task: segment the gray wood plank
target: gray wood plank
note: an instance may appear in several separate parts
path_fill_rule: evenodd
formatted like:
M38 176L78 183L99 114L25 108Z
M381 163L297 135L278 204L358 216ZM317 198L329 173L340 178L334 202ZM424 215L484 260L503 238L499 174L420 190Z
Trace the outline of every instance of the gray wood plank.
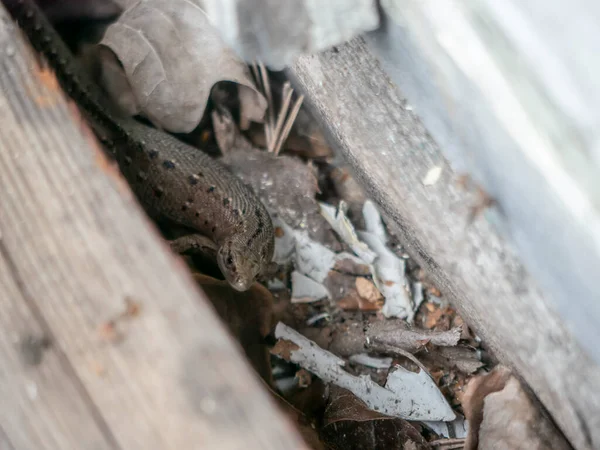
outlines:
M470 226L468 220L476 195L459 188L456 175L414 112L406 108L406 101L361 38L323 54L300 58L288 72L294 83L307 96L305 100L322 122L333 145L355 169L356 176L390 219L390 225L401 237L409 251L432 276L437 284L502 361L515 369L531 387L574 446L580 449L591 449L600 447L600 395L596 387L600 381L600 370L565 327L549 301L542 295L534 280L521 264L511 243L502 238L495 227L481 216ZM443 167L442 176L436 184L426 187L422 181L431 168Z
M0 340L0 378L8 383L0 387L13 402L0 401L0 425L16 450L38 448L58 442L53 448L90 448L159 449L213 448L226 449L305 449L288 420L281 417L275 405L212 310L178 258L172 255L144 214L115 167L108 162L72 104L67 104L52 75L40 69L13 24L0 6L0 234L2 250L1 264L11 263L9 269L2 270L1 319L11 323L11 332ZM46 331L53 341L51 349L25 380L20 378L11 338L26 331ZM105 325L125 312L128 301L139 305L139 314L116 322L116 340ZM79 412L81 419L80 429L70 429L62 437L57 436ZM32 385L26 379L36 382L39 410L31 406ZM109 447L106 432L113 436L115 445ZM98 428L100 423L106 423L104 437ZM92 405L98 415L90 418ZM50 405L56 406L52 415Z
M115 444L86 393L82 391L78 380L61 351L50 341L48 349L44 349L43 340L51 338L42 319L36 317L18 284L14 273L5 257L4 244L0 242L0 335L0 396L2 400L0 410L0 449L22 449L33 448L41 450L70 449L80 449L101 450L118 448Z
M379 56L386 70L409 100L456 170L469 172L502 207L495 223L517 246L521 257L569 329L596 362L600 364L600 294L596 286L595 274L600 263L600 154L598 125L600 118L597 55L600 51L600 7L597 2L582 0L571 2L481 0L473 2L400 1L388 0L382 2L387 9L382 28L367 36L369 45Z
M284 2L269 0L203 0L202 6L226 42L246 61L261 61L273 68L280 70L291 63L297 55L322 51L332 45L340 44L362 33L376 29L379 25L379 17L376 0L329 0L325 2L298 0L291 2Z
M14 450L14 446L12 444L8 439L8 438L4 432L4 431L0 426L0 450Z

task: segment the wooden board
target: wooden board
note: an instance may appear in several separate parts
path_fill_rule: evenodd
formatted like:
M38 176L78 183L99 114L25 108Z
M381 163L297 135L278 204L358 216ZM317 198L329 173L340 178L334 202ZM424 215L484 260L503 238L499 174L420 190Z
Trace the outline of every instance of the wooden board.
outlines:
M600 264L600 156L598 136L600 85L597 81L595 55L600 52L600 6L596 1L582 0L567 3L558 1L482 0L475 2L455 2L383 0L382 28L367 36L368 45L380 59L386 71L407 97L454 168L471 174L496 201L501 210L495 223L517 247L521 258L580 345L600 364L600 298L595 275Z
M170 252L144 214L114 166L108 162L72 104L66 102L52 74L42 71L4 10L0 6L0 327L0 448L20 450L141 449L296 449L305 448L244 360L242 354L185 270L185 266ZM34 345L38 337L49 342L41 347Z
M401 236L410 253L427 271L443 291L501 360L515 369L532 388L574 446L580 449L600 448L600 395L597 389L600 378L599 368L568 331L548 300L540 292L535 281L522 265L512 245L500 236L493 224L498 218L492 210L469 226L468 219L477 196L458 187L458 178L429 134L363 40L358 39L323 54L300 58L288 72L294 83L306 96L306 102L321 121L332 143L353 167L359 180L391 220L392 229ZM427 186L422 183L430 169L443 167L441 178L433 185Z
M297 0L290 2L255 0L204 0L202 4L205 11L227 44L233 48L241 57L250 62L260 61L272 68L279 70L290 64L299 53L317 53L333 45L341 43L362 33L376 29L380 21L376 0L329 0L325 2L315 2L311 0ZM123 4L131 4L132 0L118 0Z

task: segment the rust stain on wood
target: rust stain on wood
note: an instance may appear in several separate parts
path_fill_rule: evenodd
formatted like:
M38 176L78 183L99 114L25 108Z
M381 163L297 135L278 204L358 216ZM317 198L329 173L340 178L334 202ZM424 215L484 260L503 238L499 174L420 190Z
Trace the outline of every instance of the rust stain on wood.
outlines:
M34 73L36 74L41 86L44 86L41 90L32 86L27 86L26 89L30 97L36 104L38 106L42 108L50 108L59 104L62 94L62 90L58 81L54 73L50 68L46 67L41 63L38 62L34 64Z

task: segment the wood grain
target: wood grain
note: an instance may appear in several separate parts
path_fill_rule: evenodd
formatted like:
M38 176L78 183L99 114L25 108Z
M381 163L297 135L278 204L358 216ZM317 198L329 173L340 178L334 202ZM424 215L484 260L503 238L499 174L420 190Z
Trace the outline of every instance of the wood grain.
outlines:
M600 395L596 387L600 381L600 370L576 342L528 272L524 269L512 245L501 237L491 222L480 216L469 226L468 219L477 195L459 188L457 177L422 124L362 39L358 39L323 54L300 58L288 72L294 83L306 96L306 102L323 124L331 142L353 168L357 177L390 220L390 226L401 237L409 252L427 271L500 360L517 370L539 398L574 446L580 449L591 449L600 447ZM443 168L439 182L425 187L423 181L430 169L439 166ZM493 220L493 210L485 214Z
M318 52L368 31L376 29L380 23L376 0L330 0L326 2L299 0L288 2L257 0L203 0L203 8L227 44L248 62L259 61L276 70L281 70L292 62L297 55ZM132 3L128 0L118 0L122 3Z
M41 68L0 6L0 323L3 331L0 335L0 438L2 448L27 449L183 449L187 448L254 449L305 448L290 424L283 419L236 346L177 258L173 257L136 202L114 166L107 161L72 104L66 102L52 75ZM50 340L49 348L36 354L35 346L19 344L43 336ZM132 304L138 308L138 314L125 313Z
M600 119L600 86L595 75L598 69L594 55L600 53L600 4L589 0L576 0L570 3L555 1L484 0L469 2L425 0L415 1L382 0L382 27L366 37L369 48L378 56L386 72L399 87L455 169L468 174L494 199L501 210L494 223L515 245L524 264L535 278L566 326L596 363L600 365L600 301L594 267L600 267L600 156L597 124Z

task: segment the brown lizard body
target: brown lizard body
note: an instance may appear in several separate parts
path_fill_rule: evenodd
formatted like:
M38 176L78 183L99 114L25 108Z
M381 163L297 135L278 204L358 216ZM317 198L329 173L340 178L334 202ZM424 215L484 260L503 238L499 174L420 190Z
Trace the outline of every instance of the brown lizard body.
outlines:
M32 0L5 0L6 7L26 33L33 46L45 56L67 93L82 107L99 136L114 154L121 170L142 205L151 217L167 220L194 230L214 242L218 248L217 262L227 281L237 290L247 290L259 275L265 272L270 265L274 249L274 232L269 214L254 192L217 161L199 150L180 141L171 135L143 124L134 119L116 114L104 101L98 87L93 85L50 23Z

